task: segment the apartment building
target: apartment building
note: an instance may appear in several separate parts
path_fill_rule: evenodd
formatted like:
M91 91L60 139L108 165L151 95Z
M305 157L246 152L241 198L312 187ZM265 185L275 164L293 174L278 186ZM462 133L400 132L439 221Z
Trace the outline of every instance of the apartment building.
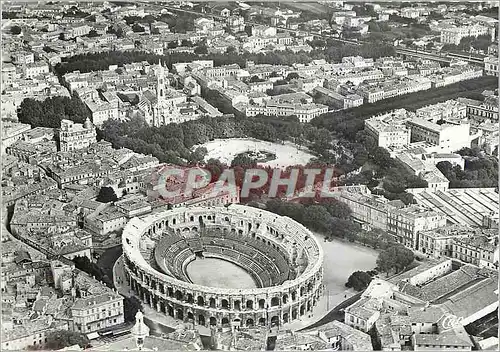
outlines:
M449 100L444 102L426 106L418 109L415 112L417 117L424 119L428 121L435 123L441 120L448 120L452 119L457 120L461 120L466 119L467 115L467 106L463 103L457 100Z
M60 149L63 152L71 151L80 149L84 149L90 146L91 144L96 143L96 130L95 128L88 118L87 119L84 124L77 124L72 121L68 120L61 120L61 127L59 131Z
M318 101L322 102L326 104L331 105L338 109L346 109L363 105L363 97L356 94L349 94L343 95L329 89L321 87L314 88L314 93L316 93Z
M489 56L484 59L484 71L485 75L498 77L499 75L499 64L498 57Z
M400 147L408 145L410 142L410 130L405 123L407 119L411 118L413 114L408 112L404 109L400 109L365 120L365 130L375 138L379 147L387 148L392 147Z
M124 323L124 314L123 297L116 293L111 292L77 299L71 309L74 327L74 331L87 334L92 332L96 332L100 330Z
M493 269L498 269L499 255L498 247L495 243L495 235L491 236L469 234L469 236L464 236L456 238L452 241L452 257L460 260L469 263L482 267L487 267Z
M347 188L334 191L333 196L340 201L348 205L351 211L351 215L355 221L359 222L364 228L375 228L387 231L387 216L389 208L393 207L392 203L388 201L385 197L372 195L367 188L358 188L356 187L351 189Z
M59 329L62 330L68 330L68 324L61 322L55 322L51 316L45 316L41 318L33 320L29 320L19 325L14 325L10 328L7 327L7 322L3 321L2 333L1 350L16 350L43 349L47 342L47 336L52 332Z
M467 118L474 124L478 124L488 120L492 122L498 122L499 118L498 109L498 97L488 98L483 101L465 98L458 98L458 102L459 101L466 105Z
M464 123L454 124L446 123L442 124L434 123L424 119L417 117L407 121L407 125L411 130L411 142L425 141L437 146L438 146L441 152L454 152L465 147L470 147L470 123Z
M36 61L34 62L25 64L23 68L24 74L24 78L29 79L31 79L40 75L44 75L49 73L49 67L47 62L43 61Z
M309 122L314 118L328 112L328 108L326 105L310 103L309 104L291 103L268 101L261 105L249 105L246 109L246 116L251 117L261 114L267 116L297 116L300 122L305 123Z
M419 240L418 248L421 252L435 258L446 257L452 257L454 253L454 240L456 239L470 236L469 232L471 229L461 225L454 225L420 232L418 242Z
M446 217L442 214L428 208L415 205L411 205L403 208L391 208L388 210L387 221L387 230L389 234L393 235L398 242L401 243L410 248L418 249L419 241L419 233L423 231L430 230L446 226Z
M490 35L493 42L495 38L495 28L481 25L477 24L472 25L457 26L451 25L446 28L442 28L440 32L441 43L446 44L451 44L458 45L463 38L470 37L477 37L481 35Z

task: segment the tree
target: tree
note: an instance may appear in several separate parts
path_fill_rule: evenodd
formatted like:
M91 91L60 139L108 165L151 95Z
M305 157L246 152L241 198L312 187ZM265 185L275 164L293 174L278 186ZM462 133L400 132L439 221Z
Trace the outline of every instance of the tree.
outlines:
M300 77L298 73L294 72L290 73L289 73L286 78L287 81L290 81L294 79L299 79Z
M11 34L16 35L17 35L21 34L22 30L20 26L15 25L10 28L10 30Z
M233 46L228 46L226 50L227 55L228 54L231 54L236 52L236 48Z
M414 260L414 253L409 249L401 245L394 245L380 253L377 259L377 266L380 271L388 273L393 270L397 273L405 270Z
M57 350L78 344L81 348L85 348L89 346L90 341L86 335L84 334L67 330L56 330L50 332L47 336L46 348L50 350Z
M139 33L144 32L145 32L145 28L139 24L138 23L134 23L134 25L132 27L133 32Z
M208 49L206 45L201 44L194 49L194 53L199 55L203 55L208 54Z
M241 166L245 168L249 168L256 167L257 164L255 159L251 158L247 153L242 153L240 154L239 154L233 159L231 163L231 167Z
M113 202L118 200L118 198L113 188L111 187L101 187L101 188L98 195L96 199L98 202L105 203Z
M124 297L124 318L125 322L135 322L135 316L139 310L142 310L142 304L138 298L134 296L130 296L132 297Z
M357 271L355 272L349 276L348 280L345 285L346 287L351 288L352 288L357 291L361 291L367 288L370 283L372 279L371 275L366 272L362 271Z
M93 29L89 32L88 37L98 37L99 35L95 29Z

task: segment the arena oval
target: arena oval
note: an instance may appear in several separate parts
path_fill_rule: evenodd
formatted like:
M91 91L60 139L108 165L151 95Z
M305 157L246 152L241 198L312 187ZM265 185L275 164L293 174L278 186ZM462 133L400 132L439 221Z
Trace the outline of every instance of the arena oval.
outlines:
M292 219L255 208L234 204L226 207L178 208L155 213L142 218L132 218L126 226L122 236L126 278L136 295L153 309L177 319L205 326L223 326L229 324L244 326L277 326L291 322L311 312L321 296L323 288L323 254L321 246L310 231ZM249 289L233 289L203 286L191 283L185 271L187 265L199 255L228 260L246 269L260 287Z

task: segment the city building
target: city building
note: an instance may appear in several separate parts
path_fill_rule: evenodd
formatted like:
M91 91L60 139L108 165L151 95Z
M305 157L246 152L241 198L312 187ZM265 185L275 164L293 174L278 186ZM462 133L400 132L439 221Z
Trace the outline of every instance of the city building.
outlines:
M494 57L490 56L484 59L484 71L485 75L498 77L499 73L499 64L498 57Z
M89 297L84 297L76 299L75 303L71 306L71 313L74 326L74 331L87 334L125 323L124 322L124 314L123 297L116 293L111 292L98 295L93 295Z
M442 124L431 122L426 119L416 117L406 122L411 131L411 142L416 142L425 141L430 143L439 147L439 151L444 152L454 152L466 147L470 147L471 143L470 132L470 123L461 123L457 124L447 123Z
M440 29L440 42L444 44L451 44L458 45L463 38L470 37L477 37L481 35L487 35L491 36L491 41L495 41L495 29L496 28L477 24L469 25L459 26L451 25Z
M61 127L59 131L60 150L63 152L73 151L75 150L84 149L90 146L91 144L96 143L96 130L95 128L88 118L87 119L84 124L77 124L72 121L68 120L61 120Z
M410 129L406 126L406 121L411 118L413 114L403 109L402 109L383 114L365 120L365 130L375 138L378 146L383 148L396 147L396 148L408 145L410 142Z
M296 116L300 122L305 123L309 122L314 118L328 112L328 108L326 105L310 103L311 104L289 103L276 102L271 100L266 102L262 105L248 105L246 109L246 116L251 117L261 114L267 116Z
M428 208L415 205L412 205L401 208L391 209L388 210L387 221L387 230L389 234L393 235L398 242L403 244L409 248L418 249L419 239L420 232L434 229L446 226L447 222L446 217L442 214Z

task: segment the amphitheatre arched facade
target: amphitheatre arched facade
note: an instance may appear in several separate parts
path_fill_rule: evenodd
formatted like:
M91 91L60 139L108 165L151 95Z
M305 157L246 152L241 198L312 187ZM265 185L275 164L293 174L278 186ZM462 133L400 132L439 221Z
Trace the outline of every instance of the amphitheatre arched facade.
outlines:
M126 278L137 296L157 311L178 319L205 326L223 326L227 324L239 324L243 326L274 326L289 323L310 313L319 300L323 289L323 254L321 246L309 230L291 219L255 208L239 205L232 205L225 207L199 207L179 208L155 213L143 218L134 218L126 225L122 237ZM255 281L257 288L241 289L202 286L192 283L186 272L187 265L194 260L204 260L201 258L217 258L232 262L246 270Z

